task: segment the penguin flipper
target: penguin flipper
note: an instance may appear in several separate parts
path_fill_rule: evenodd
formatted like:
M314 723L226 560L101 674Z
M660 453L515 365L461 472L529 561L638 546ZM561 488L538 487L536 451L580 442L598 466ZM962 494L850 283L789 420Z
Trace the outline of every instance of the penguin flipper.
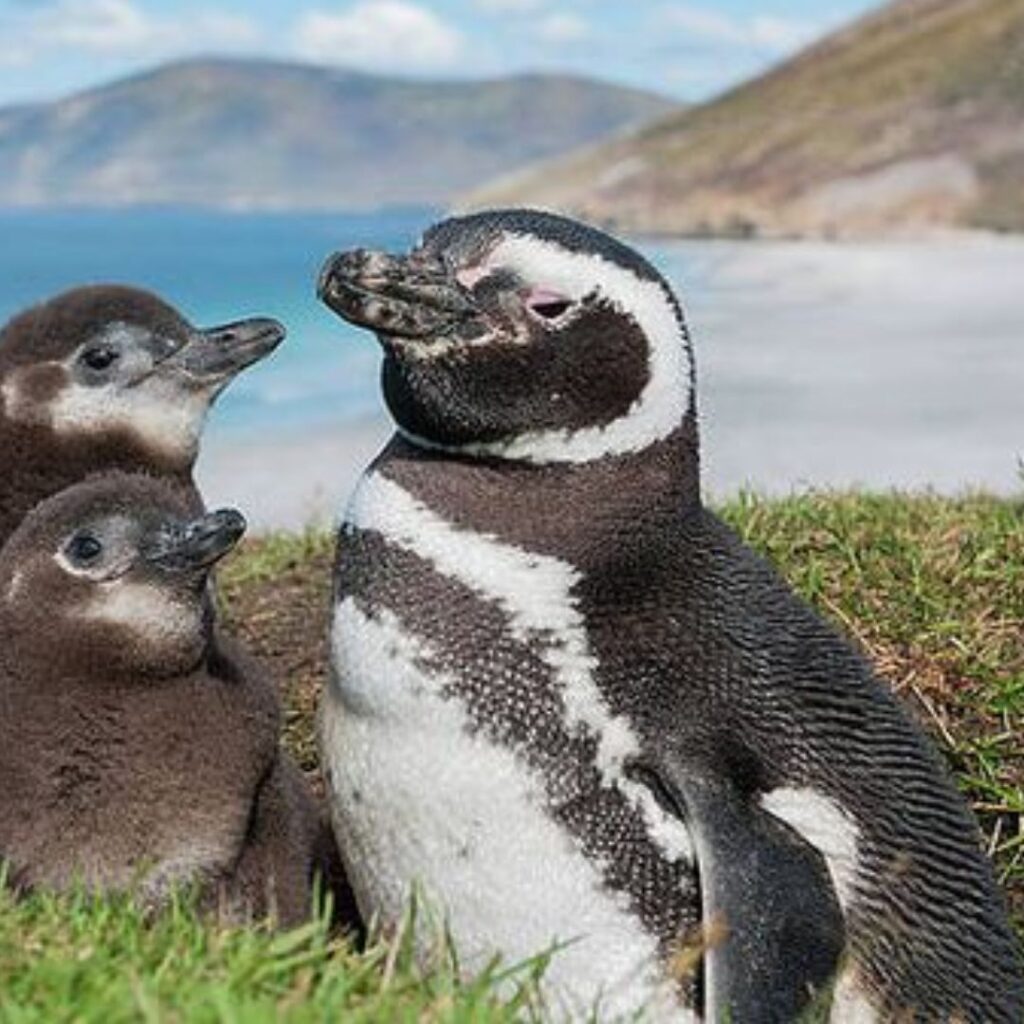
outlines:
M784 823L748 801L728 783L694 779L685 769L670 769L661 776L666 789L675 799L695 843L705 934L704 966L705 1020L712 1022L731 1020L752 1024L795 1020L813 1004L816 994L828 991L840 967L846 939L843 917L823 856Z

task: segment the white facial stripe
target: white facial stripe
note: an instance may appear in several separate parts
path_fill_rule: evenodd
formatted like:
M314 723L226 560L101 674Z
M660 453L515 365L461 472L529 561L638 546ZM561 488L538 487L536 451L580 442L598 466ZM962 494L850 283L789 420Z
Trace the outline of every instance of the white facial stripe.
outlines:
M132 538L135 531L135 522L129 516L113 515L105 518L99 529L104 546L103 556L95 566L75 565L65 552L66 545L54 553L54 559L63 571L71 575L96 582L113 579L124 574L132 565L135 559L135 552Z
M153 376L134 387L126 388L115 383L99 387L91 387L72 382L64 388L46 410L48 422L58 434L73 436L98 433L121 429L139 436L148 446L169 456L185 460L191 458L195 453L209 406L209 395L177 386L173 382Z
M24 377L39 366L18 368L4 381L0 391L5 416L17 422L49 425L56 433L67 436L84 436L118 430L123 430L140 437L148 447L168 457L184 461L194 459L211 400L210 392L190 388L171 379L153 375L132 386L117 382L91 387L74 381L69 364L65 364L67 381L52 402L43 404L25 394Z
M509 266L532 284L554 289L578 301L595 291L636 320L649 345L649 380L644 390L626 414L603 427L529 432L501 442L461 446L457 450L470 454L488 455L537 463L586 462L606 456L632 453L670 435L680 425L688 408L692 369L689 349L670 297L659 283L646 280L596 254L575 253L532 236L509 234L488 256L487 267Z
M412 883L422 886L428 907L440 904L465 966L478 971L499 951L507 965L532 957L560 942L571 944L556 952L542 982L557 1019L589 1018L599 996L601 1019L626 1019L648 1006L650 1018L695 1023L696 1018L680 1007L660 967L658 945L623 901L605 890L599 871L546 813L542 788L511 751L470 730L462 705L440 695L454 680L422 667L434 654L429 644L405 632L397 618L386 610L370 618L348 597L336 607L332 633L333 664L344 703L329 689L324 707L322 745L331 775L332 809L361 908L380 914L385 924L395 924L405 913ZM436 935L420 915L419 950L428 957Z
M655 841L669 859L693 860L687 827L662 809L648 789L626 778L622 770L627 758L640 754L640 743L626 717L612 714L594 680L597 661L590 649L584 621L572 592L581 577L577 569L562 560L530 552L488 536L456 528L380 473L369 473L360 481L346 517L349 524L381 533L388 542L429 561L440 574L458 581L486 599L496 602L509 617L513 636L530 644L552 670L563 697L568 730L583 729L598 740L596 764L606 786L615 786L641 808Z
M13 420L24 420L28 419L23 410L26 403L22 400L16 376L12 375L0 385L0 402L4 417Z
M492 273L492 268L485 264L476 266L470 267L459 270L456 274L456 278L463 287L470 289Z
M790 826L806 841L824 856L842 912L846 913L856 896L856 882L858 870L858 852L859 829L856 823L842 807L828 797L810 788L780 788L763 795L761 803L766 811Z
M177 600L158 586L117 581L107 584L101 584L98 592L79 612L82 618L115 626L126 627L142 639L156 644L190 638L202 630L201 616L198 609Z

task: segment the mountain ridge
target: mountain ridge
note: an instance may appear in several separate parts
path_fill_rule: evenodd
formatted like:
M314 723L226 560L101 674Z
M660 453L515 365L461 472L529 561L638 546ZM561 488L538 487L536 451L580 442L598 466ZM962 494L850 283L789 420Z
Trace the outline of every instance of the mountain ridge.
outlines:
M686 112L669 113L625 136L505 177L460 199L461 208L510 203L549 206L626 230L688 235L793 236L867 235L950 227L1024 231L1024 0L899 0L860 18L760 76Z
M665 97L580 76L533 73L479 80L432 80L379 75L338 67L243 58L200 57L163 64L53 101L0 108L0 207L173 205L270 210L334 209L363 210L390 205L441 205L480 180L617 132L676 105Z

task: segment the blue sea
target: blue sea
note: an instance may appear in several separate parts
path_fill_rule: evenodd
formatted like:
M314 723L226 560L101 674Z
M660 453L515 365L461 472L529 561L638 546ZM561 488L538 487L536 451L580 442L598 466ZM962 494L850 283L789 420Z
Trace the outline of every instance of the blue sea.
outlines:
M0 318L5 320L18 309L74 285L96 282L126 282L152 289L179 308L194 324L206 326L256 314L276 317L288 326L290 339L270 361L237 380L221 400L212 425L215 431L239 431L271 424L282 430L300 429L319 420L364 415L376 407L375 377L376 350L372 339L346 326L316 301L315 284L320 264L334 249L356 245L406 247L432 219L430 211L405 211L367 216L296 215L282 216L223 215L190 211L146 210L126 212L73 211L0 214Z
M697 346L706 488L720 496L746 485L774 493L819 486L911 487L955 491L977 486L1008 494L1021 488L1018 464L1024 442L1024 239L949 235L928 240L841 244L647 240L636 242L679 289ZM223 395L211 419L200 475L213 500L242 504L258 526L269 527L334 516L356 474L390 430L378 394L379 355L374 339L343 324L315 300L315 280L323 258L336 249L358 246L405 249L437 215L430 210L399 210L367 215L266 215L146 210L0 212L0 319L68 287L86 282L121 281L152 288L177 306L196 324L207 325L256 314L274 316L288 325L289 339L270 360L248 372Z

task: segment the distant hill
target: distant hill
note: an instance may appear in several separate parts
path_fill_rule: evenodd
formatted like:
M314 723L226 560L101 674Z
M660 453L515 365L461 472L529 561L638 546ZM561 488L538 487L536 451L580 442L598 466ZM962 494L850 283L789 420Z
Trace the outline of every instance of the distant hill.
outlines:
M608 136L675 106L663 97L578 77L535 75L483 81L421 81L381 77L313 66L238 60L198 60L172 64L52 103L0 109L0 205L68 204L85 205L174 204L271 209L319 208L364 209L389 204L443 203L463 189L508 170Z
M898 0L822 41L768 73L703 106L666 116L630 135L493 184L465 197L461 206L530 203L561 209L623 228L648 232L742 235L857 235L945 226L1024 231L1024 0Z

